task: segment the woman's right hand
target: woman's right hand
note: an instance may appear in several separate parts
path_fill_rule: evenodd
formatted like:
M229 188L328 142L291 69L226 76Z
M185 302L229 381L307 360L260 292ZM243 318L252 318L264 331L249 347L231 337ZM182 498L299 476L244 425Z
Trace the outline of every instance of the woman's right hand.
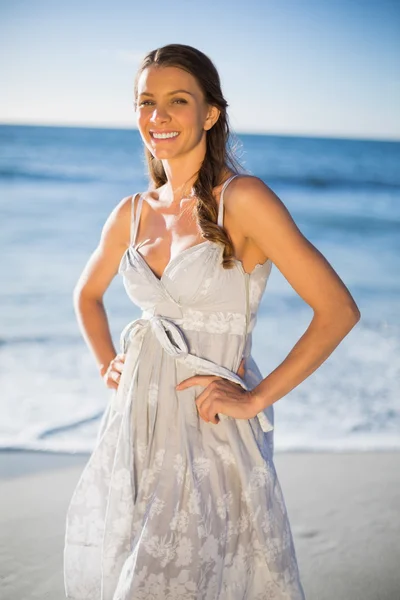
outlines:
M102 378L108 388L117 389L118 387L124 365L125 358L125 354L119 353L111 360L109 365L107 369Z

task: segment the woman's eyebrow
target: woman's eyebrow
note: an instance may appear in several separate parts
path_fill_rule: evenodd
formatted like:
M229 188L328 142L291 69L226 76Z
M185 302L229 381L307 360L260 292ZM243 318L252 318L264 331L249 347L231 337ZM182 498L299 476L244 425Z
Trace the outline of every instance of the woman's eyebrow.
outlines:
M184 93L194 96L192 93L187 90L182 89L178 89L167 93L167 95L172 95L178 93ZM138 95L140 96L149 96L154 97L154 94L153 94L149 92L143 92Z

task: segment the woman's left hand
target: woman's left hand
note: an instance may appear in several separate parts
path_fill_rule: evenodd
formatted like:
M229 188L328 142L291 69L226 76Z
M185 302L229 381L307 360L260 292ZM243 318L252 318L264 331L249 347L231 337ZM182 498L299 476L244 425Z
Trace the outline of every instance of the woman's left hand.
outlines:
M183 390L195 385L200 385L205 387L204 391L197 397L196 402L197 408L201 418L205 421L216 424L220 421L217 412L231 417L239 419L249 419L255 417L258 411L255 408L255 398L252 391L246 391L238 384L224 378L212 375L195 375L184 380L175 387L177 391Z

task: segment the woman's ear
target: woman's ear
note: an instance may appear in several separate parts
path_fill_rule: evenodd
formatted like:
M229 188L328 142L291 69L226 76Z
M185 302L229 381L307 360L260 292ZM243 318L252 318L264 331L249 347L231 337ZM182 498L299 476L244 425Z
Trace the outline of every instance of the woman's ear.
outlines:
M215 106L210 106L204 125L204 128L206 131L211 129L217 121L220 115L220 110Z

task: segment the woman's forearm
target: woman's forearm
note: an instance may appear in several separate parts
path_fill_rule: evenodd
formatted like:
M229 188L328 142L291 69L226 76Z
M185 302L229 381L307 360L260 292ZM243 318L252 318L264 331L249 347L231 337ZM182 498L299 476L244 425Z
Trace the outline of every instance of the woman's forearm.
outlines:
M109 327L107 315L102 301L87 297L83 294L74 295L74 307L81 332L88 346L92 352L96 360L101 376L105 373L111 360L115 357L116 353L113 343Z
M341 312L340 317L329 318L323 315L315 314L308 328L281 364L256 386L252 391L257 412L262 410L271 405L287 394L316 370L329 356L359 320L359 315L350 310Z

